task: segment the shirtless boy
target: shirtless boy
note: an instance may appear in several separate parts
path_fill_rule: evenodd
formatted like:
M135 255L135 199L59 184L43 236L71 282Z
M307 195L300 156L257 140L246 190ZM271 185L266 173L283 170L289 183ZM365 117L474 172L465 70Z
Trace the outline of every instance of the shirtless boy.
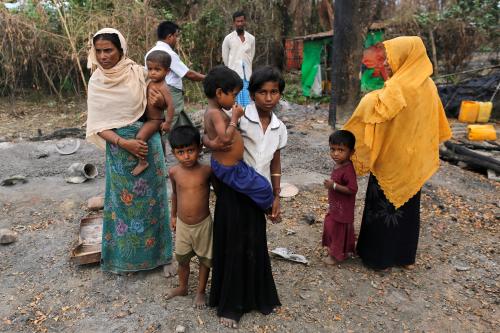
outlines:
M235 190L249 196L263 211L270 212L274 199L271 185L268 180L243 161L244 146L242 137L237 127L238 120L244 113L242 107L235 104L235 99L243 84L241 79L236 72L225 66L215 66L208 74L203 82L205 95L208 99L208 107L204 115L204 123L207 140L228 145L227 149L223 151L213 151L211 159L211 165L214 175L221 181ZM224 111L232 109L230 116Z
M155 131L152 132L146 128L150 126L157 126L161 122L161 130L165 132L169 132L174 116L174 106L170 92L164 81L166 76L170 70L171 57L168 53L161 51L153 51L146 57L146 65L148 69L148 78L150 81L147 87L148 98L153 91L160 93L167 110L165 117L162 114L163 109L148 103L145 113L146 121L137 134L136 139L147 142L149 138ZM135 168L132 170L132 174L136 176L143 172L149 165L146 159L139 159L139 161Z
M213 224L209 209L209 199L211 170L210 166L199 163L198 159L201 149L200 132L193 126L180 126L174 128L169 135L169 141L174 155L179 163L169 169L169 176L172 186L172 192L171 228L176 232L175 247L175 255L179 265L178 270L179 286L168 291L167 299L179 296L185 296L188 292L188 280L190 272L190 262L192 257L196 255L200 261L198 285L194 303L195 308L203 308L206 304L205 291L211 265L212 255L212 236Z

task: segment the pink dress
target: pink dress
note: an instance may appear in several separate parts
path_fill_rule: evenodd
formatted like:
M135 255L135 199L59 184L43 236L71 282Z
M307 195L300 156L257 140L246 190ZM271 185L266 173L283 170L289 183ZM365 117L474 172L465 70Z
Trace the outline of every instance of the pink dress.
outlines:
M338 168L333 170L331 174L331 179L336 183L348 187L353 193L348 195L329 189L328 195L329 205L329 210L325 217L322 242L322 245L328 248L329 255L338 261L343 261L355 252L354 214L355 198L358 187L357 186L356 176L352 162L349 161Z

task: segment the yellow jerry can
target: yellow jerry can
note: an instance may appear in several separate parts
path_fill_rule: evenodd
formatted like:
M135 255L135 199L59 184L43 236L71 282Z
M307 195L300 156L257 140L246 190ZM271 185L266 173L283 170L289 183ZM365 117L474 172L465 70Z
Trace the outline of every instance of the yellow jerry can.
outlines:
M479 109L477 118L477 122L484 123L488 122L490 118L492 110L492 102L479 102Z
M479 102L473 101L469 101L465 100L461 102L460 110L458 119L460 122L469 123L475 123L477 119L479 111Z
M492 141L497 139L496 131L493 125L469 125L467 126L468 132L468 139L472 141L492 140Z

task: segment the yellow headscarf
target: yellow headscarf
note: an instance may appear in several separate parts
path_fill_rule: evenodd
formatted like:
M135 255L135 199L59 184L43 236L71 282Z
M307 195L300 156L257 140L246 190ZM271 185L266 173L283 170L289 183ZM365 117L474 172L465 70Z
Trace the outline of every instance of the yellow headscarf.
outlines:
M392 39L384 42L388 62L394 75L386 81L383 88L372 92L364 96L349 121L345 124L344 129L352 132L356 138L356 150L352 160L358 174L373 173L387 198L397 209L418 192L425 183L439 167L439 143L451 138L451 131L435 85L431 78L433 69L422 40L414 35Z
M89 81L88 90L88 107L86 136L88 141L93 143L101 148L105 149L105 141L97 134L108 129L120 128L131 124L140 118L144 112L147 104L145 73L144 67L137 64L127 57L127 44L123 36L118 30L110 28L104 28L96 33L93 37L105 33L117 34L123 51L123 55L119 62L111 69L105 69L101 67L97 61L94 45L90 40L91 46L88 58L87 67L91 69L93 73Z

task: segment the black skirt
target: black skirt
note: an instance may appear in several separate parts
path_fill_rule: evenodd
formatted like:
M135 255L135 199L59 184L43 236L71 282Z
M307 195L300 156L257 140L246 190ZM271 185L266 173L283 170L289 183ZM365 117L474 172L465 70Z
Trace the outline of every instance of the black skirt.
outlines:
M365 265L374 269L384 269L389 267L410 265L415 263L419 235L420 219L420 191L401 207L397 209L387 199L374 176L370 175L367 189L364 209L357 246L357 253L360 257Z
M244 313L255 310L267 315L277 306L281 305L278 296L271 269L270 260L267 247L266 228L266 219L263 211L248 197L232 189L219 181L215 191L217 196L214 216L213 267L209 303L210 307L217 307L217 315L238 321Z

